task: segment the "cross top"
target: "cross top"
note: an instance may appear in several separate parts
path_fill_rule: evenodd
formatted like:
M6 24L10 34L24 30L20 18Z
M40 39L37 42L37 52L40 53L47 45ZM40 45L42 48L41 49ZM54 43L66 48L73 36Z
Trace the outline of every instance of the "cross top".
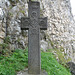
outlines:
M41 63L40 58L41 60L40 55L40 28L42 30L46 30L47 28L47 17L43 18L40 18L40 3L39 2L29 1L28 4L28 17L27 18L23 17L21 19L21 29L24 30L28 30L28 70L29 74L40 74L41 68L41 66L40 61Z
M28 9L28 18L23 17L21 18L22 26L21 27L22 30L25 30L25 29L28 30L29 29L29 26L32 26L33 27L34 25L33 24L35 23L38 23L38 27L40 25L40 29L44 29L44 30L47 29L47 17L44 18L40 18L40 3L39 2L31 2L32 1L28 2L28 7L30 8ZM33 23L33 24L32 24ZM24 24L25 24L25 25ZM36 25L36 24L35 24ZM32 25L33 25L33 26Z

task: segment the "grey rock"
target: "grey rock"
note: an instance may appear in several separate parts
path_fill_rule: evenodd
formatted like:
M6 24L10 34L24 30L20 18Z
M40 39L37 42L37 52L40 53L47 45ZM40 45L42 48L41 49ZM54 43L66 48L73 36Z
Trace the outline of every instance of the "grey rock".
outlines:
M41 71L41 74L28 74L28 69L24 69L24 70L17 73L17 75L47 75L49 74L45 71Z
M75 75L75 64L72 62L68 62L67 64L69 67L72 74L73 75Z
M0 7L4 7L5 5L5 0L0 0Z
M0 8L0 20L3 20L4 18L4 12L2 8Z
M40 44L41 42L41 48L45 53L47 51L48 47L48 43L46 41L42 40L41 40Z

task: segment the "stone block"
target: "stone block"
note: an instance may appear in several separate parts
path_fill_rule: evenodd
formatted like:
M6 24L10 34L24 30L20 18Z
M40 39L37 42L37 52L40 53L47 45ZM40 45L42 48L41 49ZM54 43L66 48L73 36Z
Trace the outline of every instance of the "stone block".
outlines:
M41 71L41 74L28 74L28 69L25 69L25 70L18 72L17 75L47 75L49 74L45 71Z

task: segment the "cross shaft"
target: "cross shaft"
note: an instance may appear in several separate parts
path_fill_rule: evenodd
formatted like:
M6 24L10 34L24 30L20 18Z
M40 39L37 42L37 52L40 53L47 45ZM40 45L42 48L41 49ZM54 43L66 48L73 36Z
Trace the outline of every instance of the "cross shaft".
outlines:
M23 30L28 30L28 73L31 74L40 74L41 68L41 63L40 48L40 28L42 30L46 30L47 28L47 17L43 18L40 18L40 4L41 3L37 2L30 1L28 4L28 18L22 17L21 20L21 25L22 23L21 28Z

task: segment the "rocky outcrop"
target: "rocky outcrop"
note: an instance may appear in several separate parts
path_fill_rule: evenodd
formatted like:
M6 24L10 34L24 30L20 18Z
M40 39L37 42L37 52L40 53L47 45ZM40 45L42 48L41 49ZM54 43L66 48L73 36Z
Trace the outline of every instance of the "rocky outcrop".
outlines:
M68 62L67 65L70 69L70 72L73 74L71 75L75 75L75 64L72 62Z
M2 9L4 8L0 7L0 43L3 43L3 39L5 38L6 34L6 21L5 10Z
M44 47L44 51L45 51L50 48L57 48L62 51L63 55L65 55L65 58L68 59L69 57L72 58L72 61L75 62L75 32L74 28L75 30L75 25L71 11L70 0L37 0L39 1L41 5L40 4L41 8L41 15L39 16L48 16L48 27L47 31L41 31L41 46L42 50ZM28 9L27 0L18 0L20 1L14 0L16 1L8 0L1 0L0 4L1 10L3 10L5 14L6 15L2 15L1 13L0 17L4 16L5 20L4 22L3 17L0 21L3 21L0 23L0 27L2 27L1 31L0 30L1 41L3 41L3 39L5 36L6 34L9 38L10 36L10 49L21 48L25 48L27 46L28 42L28 31L23 30L22 32L20 27L21 25L20 21L21 17L27 17L28 15ZM4 25L7 27L3 27ZM6 33L7 31L7 35Z
M74 34L75 36L75 32L74 28L75 30L75 25L71 11L70 0L54 0L56 1L52 0L54 1L50 0L43 0L41 3L43 7L44 16L48 16L48 29L46 33L47 39L46 38L47 41L51 40L52 42L53 47L56 48L60 49L61 50L62 49L64 53L64 55L67 54L67 55L66 59L67 58L70 56L72 59L72 61L75 61L75 40L74 42L75 37Z

